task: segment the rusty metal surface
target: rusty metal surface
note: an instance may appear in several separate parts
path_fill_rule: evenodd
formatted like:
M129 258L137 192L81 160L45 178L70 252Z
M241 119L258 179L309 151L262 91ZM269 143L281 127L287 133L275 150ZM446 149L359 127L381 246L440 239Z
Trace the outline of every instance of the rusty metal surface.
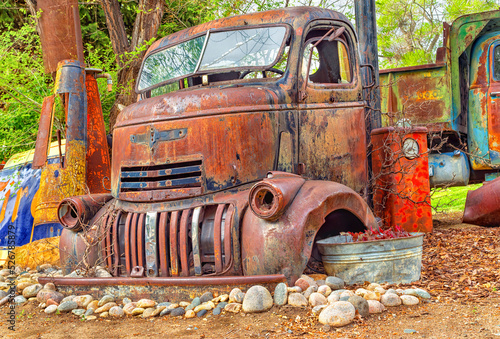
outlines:
M95 194L93 195L76 196L63 199L58 207L58 218L60 223L65 227L73 230L74 231L79 231L83 229L83 227L87 226L91 220L95 215L112 197L110 194Z
M409 129L386 127L372 131L372 143L373 147L372 160L372 166L375 180L373 201L375 214L382 219L386 227L401 227L409 232L432 232L432 209L430 203L429 168L427 148L427 128L420 127ZM404 141L413 139L419 146L414 159L408 158L404 152Z
M52 113L54 102L54 95L44 98L40 115L40 119L38 132L36 141L35 150L32 167L36 169L43 167L47 161L48 147L51 137Z
M87 149L86 160L87 164L86 183L91 194L102 193L109 193L110 179L111 176L110 171L111 166L105 127L97 82L94 76L94 72L86 72L85 82L87 94Z
M483 226L489 226L493 227L500 226L500 177L489 182L485 182L482 187L469 192L468 191L465 206L462 222L472 224Z
M207 291L211 291L215 294L227 294L234 288L239 288L245 290L255 284L262 285L272 292L278 283L286 282L286 278L280 274L274 275L255 276L199 277L177 278L66 278L40 277L38 281L42 284L50 282L54 283L60 292L76 295L86 294L90 294L97 298L101 297L106 294L111 294L118 298L128 297L133 299L150 298L157 300L177 302L184 300L190 300L197 296L200 296Z
M78 60L83 64L84 62L83 53L83 49L77 0L37 0L37 11L41 10L41 14L39 20L40 36L43 53L44 66L47 73L52 73L56 71L58 63L63 60L69 59Z
M65 156L64 167L61 163L53 164L47 164L42 170L40 182L40 188L34 199L33 204L35 210L34 221L35 225L53 222L58 222L57 209L59 203L63 198L85 194L86 172L86 134L87 126L85 77L83 65L77 61L66 60L59 63L54 91L60 100L64 100L64 104L67 121Z

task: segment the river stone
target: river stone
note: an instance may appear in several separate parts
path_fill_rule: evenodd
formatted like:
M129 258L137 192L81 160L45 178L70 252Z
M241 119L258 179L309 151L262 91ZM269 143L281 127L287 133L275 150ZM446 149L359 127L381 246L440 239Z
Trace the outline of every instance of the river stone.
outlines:
M102 318L105 318L109 316L109 312L107 311L103 312L98 315Z
M215 308L215 304L211 301L209 301L197 306L192 310L196 313L197 313L202 310L206 310L209 311Z
M206 292L199 298L202 304L203 303L210 301L215 298L211 292Z
M340 301L326 307L320 314L318 320L321 324L337 327L345 326L353 321L355 316L355 307L349 302Z
M110 302L114 302L115 301L115 297L111 295L105 295L99 300L98 305L98 307L100 307Z
M85 318L88 322L89 321L97 319L97 317L93 315L91 315Z
M417 297L410 295L401 295L400 298L403 304L406 305L415 305L419 304L419 300Z
M307 299L309 299L310 295L316 291L315 287L311 286L307 288L303 293L304 297Z
M310 286L316 287L317 289L318 285L315 280L307 275L302 275L300 278L305 280L309 285Z
M36 297L39 291L42 290L42 285L38 284L34 284L27 287L23 290L22 295L26 298Z
M143 319L144 318L147 318L152 317L155 310L155 308L153 307L148 307L150 308L146 308L142 314Z
M288 304L292 306L298 307L307 306L308 304L308 300L302 294L298 293L293 293L288 296Z
M387 290L386 293L389 293L398 294L396 290L391 288Z
M331 304L340 300L340 295L337 293L332 293L328 296L327 301L328 302L326 303Z
M37 299L38 301L43 303L47 303L48 300L51 299L57 303L59 304L63 299L64 295L60 293L53 290L47 289L41 289L37 294Z
M223 308L229 303L227 302L222 302L218 304L218 308L219 306L221 309L225 309Z
M350 297L350 296L345 295L341 297L340 296L339 301L348 301Z
M303 290L298 286L294 286L292 287L287 287L288 294L289 293L302 293Z
M228 312L237 313L241 311L242 305L239 303L228 303L224 308L224 310Z
M42 264L38 267L38 271L45 271L47 269L52 268L52 265L48 263L44 264Z
M85 310L83 309L75 309L71 311L73 314L80 317L81 316L85 313Z
M46 306L53 305L59 306L58 305L60 304L58 303L52 299L48 299L47 301Z
M56 288L54 284L52 283L46 283L43 288L43 289L48 290L56 291Z
M380 299L380 301L384 306L388 307L392 307L401 305L402 302L400 297L397 294L387 293L383 295L382 295Z
M93 309L95 311L98 307L98 302L100 301L96 300L94 300L90 302L87 306L87 310L89 309Z
M375 288L374 291L374 292L379 293L382 295L386 293L386 291L383 287L379 286Z
M317 292L320 293L326 297L328 297L332 292L331 288L327 285L321 285L320 287L319 285Z
M109 302L98 308L93 312L98 313L100 313L109 311L112 307L116 306L118 305L114 302Z
M354 293L359 296L364 297L364 295L366 295L369 291L363 288L359 288L357 289L356 289Z
M367 302L369 306L369 313L372 314L382 313L385 309L384 305L378 301L376 300L367 300Z
M158 304L157 307L163 307L161 306L170 307L168 306L172 305L172 303L167 301L168 302L163 302Z
M307 290L310 286L309 282L306 279L300 278L297 281L296 279L295 286L296 286L300 287L303 291Z
M142 308L137 307L132 310L131 315L134 316L143 314L143 313L145 310L146 309Z
M327 300L325 296L322 294L317 292L313 292L309 297L309 304L313 307L327 304Z
M97 269L95 272L95 276L98 277L112 277L112 276L109 272L104 269Z
M179 307L174 309L170 312L171 316L177 317L175 316L183 316L185 314L185 310L181 307Z
M10 296L7 296L3 298L0 301L0 306L4 305L5 304L10 301L11 297L10 299Z
M160 317L167 315L171 313L172 309L171 309L167 307L168 308L166 308L160 312Z
M193 318L197 315L196 314L191 308L189 311L188 309L185 313L185 318Z
M369 315L369 305L367 301L367 300L360 296L356 295L355 296L351 296L348 300L355 308L361 316L365 318Z
M22 293L24 289L34 284L32 283L34 282L22 281L24 282L19 282L16 287L18 293Z
M208 312L205 308L204 310L201 310L198 312L196 314L197 317L202 317Z
M339 297L341 298L346 296L349 297L356 295L354 294L355 293L349 290L345 290L345 291L341 293Z
M78 296L73 299L78 305L80 307L87 308L88 304L93 301L93 297L90 295L81 295L83 296Z
M259 285L255 285L250 288L246 293L244 298L242 307L243 311L247 313L262 312L267 310L271 308L273 304L273 299L269 291L264 287Z
M0 291L0 299L3 299L4 297L9 296L9 293L5 291L1 290Z
M244 294L239 288L235 288L230 292L229 297L229 302L231 303L235 302L240 303L242 303L244 298Z
M287 303L288 295L287 285L284 283L279 283L275 288L274 292L274 296L273 300L275 304L281 306L286 304Z
M229 294L223 294L220 296L220 300L221 302L225 302L229 300Z
M22 304L28 301L27 300L24 296L16 296L14 299L14 303L20 305L18 304Z
M431 297L431 295L426 291L420 288L416 288L415 291L418 297L425 299L430 299Z
M371 291L368 291L363 297L367 300L375 300L380 301L381 298L380 293L375 292Z
M400 295L400 296L405 294L405 291L402 289L396 289L396 294Z
M327 305L319 305L314 307L313 307L312 311L313 315L318 316L321 312L323 309L327 307Z
M366 289L372 291L376 290L374 289L381 286L380 284L376 283L370 283L367 287Z
M221 312L221 307L217 306L212 312L213 315L219 315Z
M193 299L190 305L187 306L185 310L187 310L185 311L191 310L200 305L201 303L201 301L199 297L197 297Z
M46 307L44 311L47 314L51 314L56 312L57 310L57 306L55 305L50 305Z
M66 300L68 301L61 302L59 306L57 308L58 311L62 313L65 312L69 312L77 308L78 308L78 304L75 302L71 300Z
M90 316L94 314L94 310L93 309L89 309L85 311L84 316L86 317Z
M325 280L325 284L331 288L332 290L336 290L343 289L345 284L343 280L341 278L330 276L328 276Z
M144 309L154 307L156 306L156 302L150 299L142 299L137 302L137 307L144 308L146 308Z

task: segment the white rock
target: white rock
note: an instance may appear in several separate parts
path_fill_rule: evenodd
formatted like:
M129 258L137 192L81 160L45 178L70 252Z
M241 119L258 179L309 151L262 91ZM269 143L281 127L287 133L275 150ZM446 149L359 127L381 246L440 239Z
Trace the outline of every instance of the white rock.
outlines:
M385 310L385 306L383 304L376 300L367 300L369 307L369 313L372 314L381 313Z
M313 292L309 297L309 304L313 307L327 304L327 300L325 296L322 294L317 292Z
M331 288L327 285L323 285L319 287L317 292L320 293L326 297L328 297L331 293L332 292Z
M302 294L298 293L291 293L288 297L288 304L292 306L299 307L306 306L308 305L308 301L307 300Z
M401 295L400 298L403 304L406 305L415 305L419 304L419 300L417 297L409 295Z
M380 299L380 301L384 306L388 307L392 307L401 305L402 302L400 297L397 294L387 293L383 295L382 295Z
M344 326L352 322L355 316L355 307L351 303L344 301L340 301L327 306L320 314L318 320L321 324L337 327Z
M335 293L331 293L328 297L327 299L327 303L329 304L333 304L334 302L338 302L340 299L340 294Z

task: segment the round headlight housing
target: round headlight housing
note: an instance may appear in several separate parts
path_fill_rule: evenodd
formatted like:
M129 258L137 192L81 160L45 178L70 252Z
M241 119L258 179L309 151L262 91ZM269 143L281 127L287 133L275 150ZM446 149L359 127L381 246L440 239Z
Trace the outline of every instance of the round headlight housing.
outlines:
M263 219L270 220L275 220L282 214L285 206L283 195L280 189L266 182L260 182L255 184L250 191L249 200L250 207L255 215Z

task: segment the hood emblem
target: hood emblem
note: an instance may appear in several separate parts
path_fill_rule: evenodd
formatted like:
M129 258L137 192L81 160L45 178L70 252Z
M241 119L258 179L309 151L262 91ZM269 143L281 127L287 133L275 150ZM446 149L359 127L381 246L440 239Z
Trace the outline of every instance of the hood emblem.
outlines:
M167 130L163 131L159 131L153 127L151 127L149 132L142 134L134 134L130 136L131 143L144 144L148 145L152 148L158 141L170 141L179 139L184 138L187 134L187 128Z

